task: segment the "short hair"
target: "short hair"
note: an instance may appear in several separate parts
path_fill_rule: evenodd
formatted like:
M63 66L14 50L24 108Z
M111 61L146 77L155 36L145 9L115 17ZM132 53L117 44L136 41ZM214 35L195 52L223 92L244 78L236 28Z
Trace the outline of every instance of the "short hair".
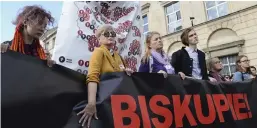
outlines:
M29 23L29 24L32 23L37 24L41 22L46 18L48 19L48 24L50 24L51 22L52 26L54 22L54 18L52 17L50 12L48 10L48 12L40 6L36 5L32 5L34 6L26 6L22 9L21 13L19 13L15 20L14 22L13 20L13 24L16 25L24 24L25 21Z
M207 66L209 67L207 67L210 72L211 70L213 66L213 64L215 59L220 59L216 57L212 58L208 60L208 65Z
M114 31L114 28L112 26L108 25L104 25L100 27L99 27L96 32L95 34L97 38L99 38L103 32L109 31L111 31L109 30Z
M256 70L256 67L252 66L250 66L250 69L253 68Z
M185 29L181 35L180 37L182 42L185 46L189 46L188 35L190 31L195 30L191 27L186 29Z

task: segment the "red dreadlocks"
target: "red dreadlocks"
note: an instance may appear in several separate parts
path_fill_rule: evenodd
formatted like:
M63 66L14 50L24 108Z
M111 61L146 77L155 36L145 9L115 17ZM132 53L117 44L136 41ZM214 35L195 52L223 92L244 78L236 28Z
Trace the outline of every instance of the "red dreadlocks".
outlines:
M53 25L54 21L54 18L52 17L50 12L48 12L40 6L32 5L34 6L25 6L22 11L17 17L15 21L12 23L16 25L16 27L14 37L12 43L11 47L10 45L10 50L11 50L25 54L24 47L24 37L22 36L22 32L24 28L24 22L26 22L28 24L34 24L36 25L41 23L46 17L48 20L48 24L52 23ZM42 47L39 42L39 39L37 39L32 43L35 43L35 49L39 58L42 59L46 59L46 56Z
M17 51L15 52L20 52L24 54L25 54L24 49L24 40L23 38L20 30L22 29L22 24L21 24L17 26L15 32L14 38L12 42L12 45L10 46L10 50ZM45 60L46 58L46 56L42 47L39 42L39 39L36 39L36 42L33 43L36 43L36 48L39 58Z

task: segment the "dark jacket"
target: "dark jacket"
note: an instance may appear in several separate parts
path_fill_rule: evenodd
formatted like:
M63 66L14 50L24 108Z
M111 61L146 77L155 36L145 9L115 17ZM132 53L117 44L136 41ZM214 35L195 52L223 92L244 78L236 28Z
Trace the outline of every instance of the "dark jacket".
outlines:
M191 59L188 53L185 49L185 47L181 47L183 48L173 53L172 57L172 61L171 63L175 70L175 73L178 74L178 72L182 72L187 76L192 77L193 60L194 59ZM199 64L199 66L201 70L202 79L205 80L209 80L207 72L206 62L205 57L205 53L199 50L197 50L198 54Z

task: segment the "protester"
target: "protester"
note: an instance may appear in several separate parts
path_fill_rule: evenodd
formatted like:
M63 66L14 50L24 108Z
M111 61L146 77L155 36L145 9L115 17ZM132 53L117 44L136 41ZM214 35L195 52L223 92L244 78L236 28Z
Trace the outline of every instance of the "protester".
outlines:
M222 77L226 80L224 81L231 81L232 77L229 75L224 75L224 77Z
M87 121L87 127L90 127L90 125L93 115L97 120L96 99L96 94L100 79L99 78L101 74L109 72L117 72L126 71L128 75L132 75L130 74L134 72L129 68L125 68L125 65L121 57L118 53L113 50L113 46L115 45L115 41L116 33L114 32L114 28L108 25L105 25L97 29L96 35L101 45L100 47L95 49L92 54L89 65L87 79L86 81L88 89L88 103L84 109L77 114L78 115L82 115L82 116L79 121L80 124L81 122L83 127Z
M237 82L244 81L250 79L251 79L250 68L248 57L244 55L241 55L237 57L236 64L236 68L237 72L234 73L233 82Z
M205 53L198 49L197 48L198 41L198 37L196 33L193 28L188 28L182 33L181 38L182 43L187 47L181 47L183 48L173 53L172 58L172 66L174 67L175 71L175 73L180 75L183 80L186 76L196 78L194 79L198 79L209 80L207 72L205 57ZM212 79L210 79L214 81L216 80Z
M252 78L256 78L257 74L256 72L256 68L254 66L250 66L250 70L251 72Z
M209 69L209 76L215 79L216 79L216 81L220 82L225 81L229 81L228 79L226 80L220 73L220 72L223 68L223 66L221 62L218 58L215 57L215 58L210 59L208 63Z
M174 74L174 70L170 63L169 59L167 55L164 51L163 48L163 43L160 35L158 32L152 31L154 32L148 32L146 38L146 51L141 61L141 64L139 68L139 72L147 72L151 73L152 72L157 73L161 73L165 76L163 77L167 77L167 74Z
M5 42L1 44L1 52L3 53L7 51L7 49L24 54L29 55L36 57L37 57L43 60L47 60L49 66L52 66L55 62L46 56L42 47L39 42L39 38L42 36L45 31L48 24L52 24L54 23L54 19L51 15L49 11L48 13L46 10L39 6L25 6L22 12L18 15L16 19L13 23L16 27L14 37L12 41L5 41Z

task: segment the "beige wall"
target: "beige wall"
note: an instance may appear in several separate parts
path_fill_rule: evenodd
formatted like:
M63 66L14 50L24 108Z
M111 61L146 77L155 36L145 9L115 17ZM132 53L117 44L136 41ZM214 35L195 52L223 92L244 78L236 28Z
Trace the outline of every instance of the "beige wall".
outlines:
M204 2L200 1L180 1L180 6L182 21L182 25L183 29L191 26L191 22L189 18L191 16L195 17L194 23L196 31L199 37L198 49L205 50L208 58L208 55L214 56L218 55L219 56L227 54L231 54L235 53L244 54L248 56L251 61L251 65L257 66L257 6L257 1L228 1L228 6L229 14L225 16L209 21L207 19ZM179 43L182 30L174 33L168 34L167 31L164 9L165 2L153 1L149 2L145 1L140 4L151 3L148 14L149 26L149 31L159 31L163 37L164 45L164 50L171 54L183 45ZM216 51L207 52L208 49L216 49Z

